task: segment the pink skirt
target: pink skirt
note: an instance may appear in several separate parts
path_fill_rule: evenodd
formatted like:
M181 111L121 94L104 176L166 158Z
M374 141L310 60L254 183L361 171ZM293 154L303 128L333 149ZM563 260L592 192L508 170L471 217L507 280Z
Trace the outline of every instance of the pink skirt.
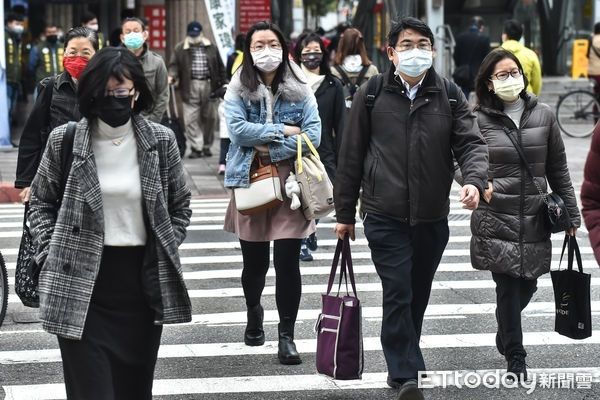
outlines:
M234 196L232 190L229 204L225 215L224 230L228 232L234 233L241 239L245 241L263 242L281 239L304 239L316 230L314 221L310 221L306 220L301 210L290 210L291 200L285 195L284 184L291 170L291 164L285 161L277 164L278 172L282 187L284 202L278 206L267 210L261 213L253 215L242 215L237 210Z

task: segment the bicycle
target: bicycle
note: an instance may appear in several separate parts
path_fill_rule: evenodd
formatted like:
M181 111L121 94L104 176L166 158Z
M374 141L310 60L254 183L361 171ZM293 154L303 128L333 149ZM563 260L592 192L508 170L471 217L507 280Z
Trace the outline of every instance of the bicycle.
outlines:
M6 265L3 257L0 251L0 327L1 327L5 317L7 309L9 289L8 284L8 274Z
M584 138L590 136L593 132L596 123L600 118L600 103L597 96L592 91L578 89L567 93L559 98L556 108L557 121L560 128L566 135L576 138Z

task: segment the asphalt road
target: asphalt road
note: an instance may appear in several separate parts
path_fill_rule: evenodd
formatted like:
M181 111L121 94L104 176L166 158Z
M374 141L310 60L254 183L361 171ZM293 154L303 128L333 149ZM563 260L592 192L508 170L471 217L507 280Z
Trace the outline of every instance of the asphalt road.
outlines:
M318 229L319 248L315 253L315 261L301 264L303 276L303 294L296 336L303 363L297 366L281 366L276 359L277 317L273 292L274 278L271 268L263 301L266 312L267 345L254 349L243 345L242 338L245 322L245 309L240 287L241 254L235 237L220 230L227 199L194 199L193 221L181 253L186 279L192 300L194 319L190 324L165 327L155 375L154 394L157 399L395 399L398 394L385 386L386 368L379 342L381 299L379 280L374 271L361 228L353 250L360 299L364 307L365 371L362 381L333 381L316 374L314 323L320 307L320 295L324 290L335 242L332 231L333 219L323 219ZM494 285L489 273L471 270L468 253L469 213L461 209L457 201L457 187L453 187L450 226L451 238L437 275L424 326L422 346L428 369L456 374L477 370L490 374L506 369L506 362L496 351L493 340L496 327L494 315L495 299ZM600 399L600 272L591 252L585 229L579 235L586 271L592 274L592 294L595 332L591 339L573 342L554 333L553 295L548 276L540 278L539 287L522 319L530 372L535 372L535 379L525 388L487 388L480 384L475 387L433 387L425 390L426 399ZM42 331L34 315L19 304L13 294L5 323L0 329L0 399L65 399L60 358L56 338ZM0 206L0 247L13 274L20 233L19 228L22 210L19 206ZM564 138L575 189L579 193L589 140ZM553 237L555 250L559 250L562 236Z

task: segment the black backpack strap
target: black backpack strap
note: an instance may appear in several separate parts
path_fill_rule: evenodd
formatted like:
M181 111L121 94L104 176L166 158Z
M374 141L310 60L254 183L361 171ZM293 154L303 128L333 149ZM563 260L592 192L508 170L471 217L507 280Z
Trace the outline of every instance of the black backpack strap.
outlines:
M337 70L341 77L342 83L346 86L347 86L351 85L351 81L349 77L342 67L338 65L336 65L333 67Z
M458 90L458 86L454 83L445 78L443 78L448 98L449 103L453 118L455 113L458 102L459 95Z
M370 78L367 84L367 89L365 97L365 104L369 112L369 114L375 103L376 98L381 90L383 82L383 77L382 73L377 75Z
M367 66L363 66L356 80L356 83L355 85L358 89L363 82L368 71L370 67L370 65L365 65Z
M73 160L73 145L77 127L77 121L69 121L65 133L62 139L61 164L62 169L61 192L61 198L64 193Z

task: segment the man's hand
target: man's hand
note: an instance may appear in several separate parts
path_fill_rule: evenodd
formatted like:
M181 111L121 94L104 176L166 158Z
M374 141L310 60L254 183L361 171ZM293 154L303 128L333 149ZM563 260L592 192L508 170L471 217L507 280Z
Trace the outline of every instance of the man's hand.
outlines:
M20 199L23 204L29 201L30 199L31 191L30 187L27 187L23 189L19 194Z
M463 203L463 208L473 210L477 208L479 203L480 198L478 189L473 185L467 184L462 187L460 193L460 197L459 201Z
M493 185L491 181L488 181L488 185L483 195L485 201L488 203L490 202L492 197L493 191Z
M174 80L175 81L173 77L174 76L168 76L168 84L170 85L174 84Z
M343 240L346 234L348 234L351 240L355 241L355 224L345 224L337 223L334 229L335 232L338 238Z

